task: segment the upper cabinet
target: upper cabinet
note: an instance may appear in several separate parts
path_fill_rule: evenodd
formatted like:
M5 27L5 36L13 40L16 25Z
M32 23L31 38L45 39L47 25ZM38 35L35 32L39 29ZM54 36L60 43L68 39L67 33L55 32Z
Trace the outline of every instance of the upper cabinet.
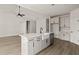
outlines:
M51 18L50 22L53 23L59 23L59 17L55 17Z

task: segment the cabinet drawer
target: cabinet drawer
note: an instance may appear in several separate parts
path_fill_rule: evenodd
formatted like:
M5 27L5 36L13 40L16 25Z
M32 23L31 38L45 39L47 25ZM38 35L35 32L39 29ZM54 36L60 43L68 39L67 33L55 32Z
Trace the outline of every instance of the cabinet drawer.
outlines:
M44 38L44 39L48 39L49 37L49 35L45 35Z
M37 39L42 39L42 36L38 36L38 37L35 38Z

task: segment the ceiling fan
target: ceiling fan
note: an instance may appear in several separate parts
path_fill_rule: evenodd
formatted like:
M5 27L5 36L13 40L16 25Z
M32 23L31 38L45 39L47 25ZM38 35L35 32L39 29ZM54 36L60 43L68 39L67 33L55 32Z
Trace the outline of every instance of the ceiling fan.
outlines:
M19 5L19 11L17 15L17 16L24 17L25 15L26 14L22 14L20 11L20 7L21 8Z

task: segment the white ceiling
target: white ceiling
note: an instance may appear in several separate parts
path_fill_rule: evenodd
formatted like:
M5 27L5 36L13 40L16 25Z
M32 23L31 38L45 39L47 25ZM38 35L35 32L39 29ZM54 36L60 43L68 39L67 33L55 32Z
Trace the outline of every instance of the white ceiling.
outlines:
M51 4L22 4L21 6L25 8L27 8L35 12L37 12L44 15L49 16L54 16L68 13L73 10L77 8L79 8L79 4L56 4L52 6Z
M16 10L18 6L14 4L0 4L0 11L5 11L3 12L8 11L12 11L10 12L16 11Z

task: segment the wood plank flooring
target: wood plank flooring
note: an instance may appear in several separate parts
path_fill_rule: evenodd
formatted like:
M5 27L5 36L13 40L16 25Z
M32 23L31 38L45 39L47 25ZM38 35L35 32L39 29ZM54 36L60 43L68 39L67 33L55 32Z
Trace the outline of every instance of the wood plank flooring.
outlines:
M54 45L52 45L49 47L40 52L38 55L79 55L79 45L74 44L67 41L62 40L58 39L55 39ZM11 37L6 37L0 38L0 55L21 55L21 38L18 36L13 36Z
M0 38L0 55L20 55L21 53L21 38L18 36L13 36L9 37L4 37Z
M38 54L39 55L79 55L79 45L77 45L73 43L66 41L58 39L55 39L54 45L51 46L45 49Z

